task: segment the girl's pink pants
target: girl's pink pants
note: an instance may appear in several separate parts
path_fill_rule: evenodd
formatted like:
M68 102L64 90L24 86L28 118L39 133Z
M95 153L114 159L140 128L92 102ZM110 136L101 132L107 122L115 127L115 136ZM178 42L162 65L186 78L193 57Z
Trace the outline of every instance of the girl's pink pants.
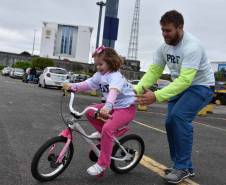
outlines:
M112 153L114 132L126 125L131 121L134 119L136 113L136 109L135 105L131 105L129 108L114 109L112 113L112 118L110 118L104 123L100 120L94 118L94 111L87 111L86 115L89 121L96 129L98 131L101 133L101 147L100 156L97 163L101 166L106 168L110 166L111 159L110 158ZM92 106L97 108L100 109L102 108L104 104L95 104L97 105Z

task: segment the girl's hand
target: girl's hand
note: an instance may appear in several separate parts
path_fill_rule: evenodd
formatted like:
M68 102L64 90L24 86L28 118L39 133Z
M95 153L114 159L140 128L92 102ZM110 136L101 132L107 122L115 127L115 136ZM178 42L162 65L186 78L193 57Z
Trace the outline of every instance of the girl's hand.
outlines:
M100 115L98 115L106 121L107 119L113 117L110 115L110 111L112 111L106 108L101 108L100 111Z
M72 85L71 83L63 83L63 89L67 91L68 89L69 91Z

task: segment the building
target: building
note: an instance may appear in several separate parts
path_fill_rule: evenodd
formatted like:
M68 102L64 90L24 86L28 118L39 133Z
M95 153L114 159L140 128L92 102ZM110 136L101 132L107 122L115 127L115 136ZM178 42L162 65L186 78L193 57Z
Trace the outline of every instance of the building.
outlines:
M210 64L211 62L211 66L214 72L221 71L223 68L226 72L226 61L211 61Z
M49 22L43 22L41 41L40 56L43 57L51 58L56 59L68 59L72 61L76 61L86 63L88 63L89 59L90 46L91 36L93 28L91 27L86 26L70 25L60 24Z
M139 60L129 59L123 58L124 62L123 63L122 69L125 70L135 71L139 71L140 69L140 61Z

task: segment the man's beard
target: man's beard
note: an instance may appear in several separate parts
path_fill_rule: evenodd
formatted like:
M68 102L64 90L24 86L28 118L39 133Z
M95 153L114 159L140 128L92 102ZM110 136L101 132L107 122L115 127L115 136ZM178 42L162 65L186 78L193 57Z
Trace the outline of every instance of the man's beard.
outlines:
M179 32L177 32L174 38L173 38L169 40L164 39L167 44L170 45L174 45L174 46L178 44L180 40L180 37Z

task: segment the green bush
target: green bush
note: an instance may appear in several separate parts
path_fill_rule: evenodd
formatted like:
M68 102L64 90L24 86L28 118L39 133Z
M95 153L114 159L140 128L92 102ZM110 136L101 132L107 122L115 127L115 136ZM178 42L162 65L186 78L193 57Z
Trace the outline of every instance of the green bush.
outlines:
M219 71L214 73L215 79L217 81L226 81L226 73L225 69L223 69Z
M15 63L12 67L17 68L21 68L25 70L29 67L31 67L31 62L27 61L19 61Z
M0 64L0 69L1 71L4 67L5 66Z
M38 69L39 69L43 70L44 68L54 66L54 61L52 59L40 57L35 57L37 58L33 58L32 61L32 66Z

